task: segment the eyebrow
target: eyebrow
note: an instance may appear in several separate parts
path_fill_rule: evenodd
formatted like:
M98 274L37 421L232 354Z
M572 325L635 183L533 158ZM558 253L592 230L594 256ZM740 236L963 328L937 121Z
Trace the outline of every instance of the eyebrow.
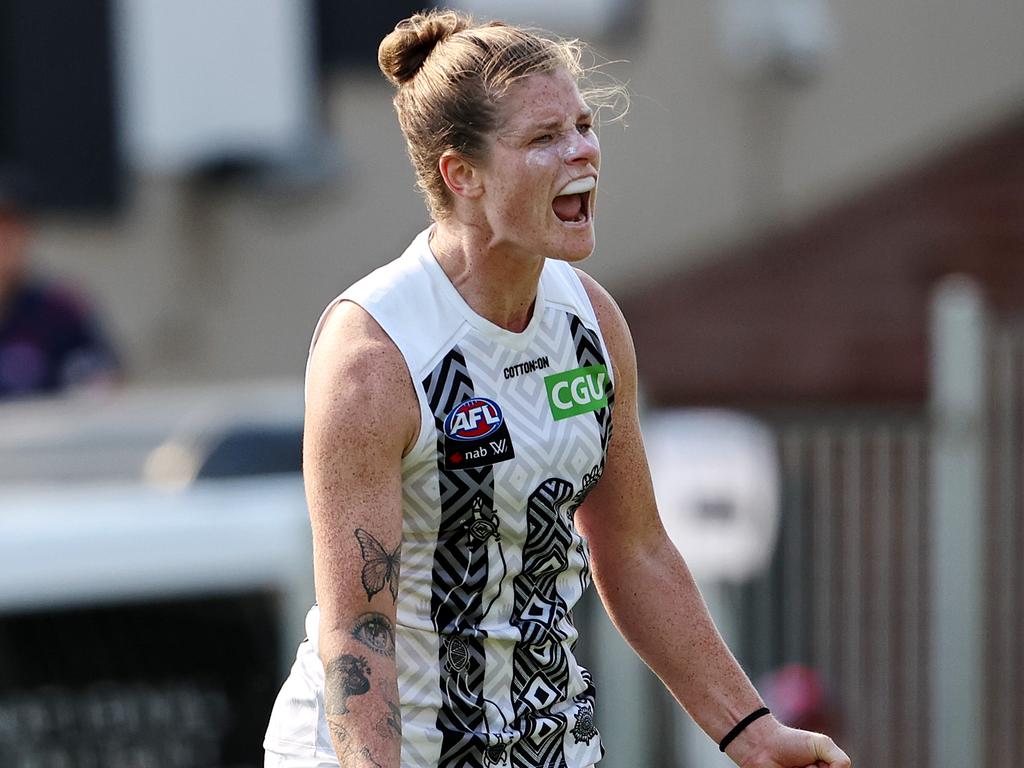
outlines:
M537 130L553 130L561 127L562 121L556 118L544 121L543 123L532 124L532 129ZM593 116L593 110L586 108L580 111L576 119L591 119Z

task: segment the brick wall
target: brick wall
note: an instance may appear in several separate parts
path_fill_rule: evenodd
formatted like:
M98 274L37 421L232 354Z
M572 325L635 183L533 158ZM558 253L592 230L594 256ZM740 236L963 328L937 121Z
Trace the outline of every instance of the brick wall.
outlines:
M979 138L948 151L920 169L887 182L800 225L709 260L704 267L624 296L622 304L636 341L643 388L653 402L660 405L707 404L751 406L919 404L925 398L927 369L927 318L930 293L937 279L954 271L978 276L998 313L1011 314L1024 310L1024 118L1023 114Z

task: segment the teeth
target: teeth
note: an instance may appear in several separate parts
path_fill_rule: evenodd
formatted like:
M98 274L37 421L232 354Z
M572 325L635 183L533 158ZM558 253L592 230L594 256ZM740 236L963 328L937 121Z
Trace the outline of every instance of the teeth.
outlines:
M596 187L596 179L591 176L574 180L568 184L559 192L558 196L577 194L588 192L592 190Z

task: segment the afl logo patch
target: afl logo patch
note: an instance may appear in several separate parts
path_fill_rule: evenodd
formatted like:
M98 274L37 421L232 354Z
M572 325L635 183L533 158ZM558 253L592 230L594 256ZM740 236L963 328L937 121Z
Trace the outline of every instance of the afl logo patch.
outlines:
M442 444L445 469L468 469L491 465L514 458L515 454L508 428L500 406L491 399L483 397L471 397L453 408L443 422L443 437Z
M487 398L474 398L463 402L454 408L447 416L444 423L444 430L446 437L461 441L475 441L488 437L500 429L504 422L501 409L495 402Z

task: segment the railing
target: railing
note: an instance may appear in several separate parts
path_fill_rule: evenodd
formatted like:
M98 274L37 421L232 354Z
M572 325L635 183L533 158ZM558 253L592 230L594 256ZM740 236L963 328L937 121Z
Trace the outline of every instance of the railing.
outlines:
M834 698L837 733L860 765L944 768L1003 761L1024 751L1024 375L1024 324L990 320L974 286L962 279L944 285L936 294L932 327L933 363L930 408L918 414L880 413L828 418L804 416L776 423L783 479L783 517L779 546L770 571L742 591L740 656L755 676L788 663L803 663L818 671Z
M779 543L770 571L742 590L739 655L755 679L787 664L803 664L819 672L832 705L825 714L838 741L848 746L860 765L927 766L929 745L927 728L929 564L927 545L928 441L923 419L902 415L861 414L855 419L810 420L778 426L783 490L783 509Z
M986 612L985 675L988 731L986 761L991 764L1015 760L1024 750L1024 367L1024 326L1013 322L996 331L992 352L993 359L991 432L989 446L990 465L989 474L990 499L986 543L986 571L985 590L989 598Z
M720 589L716 601L736 615L731 617L736 653L755 680L787 664L799 663L817 671L831 697L830 728L860 766L901 766L905 768L964 768L971 765L1011 763L1024 751L1024 323L992 322L974 285L960 278L939 287L933 305L930 401L918 410L823 414L811 412L769 420L777 435L782 483L782 517L778 546L768 571L748 585ZM706 768L719 762L682 753L674 704L624 656L622 648L603 641L610 652L599 653L595 664L636 683L613 688L625 724L610 745L608 765ZM588 621L601 623L591 605Z

